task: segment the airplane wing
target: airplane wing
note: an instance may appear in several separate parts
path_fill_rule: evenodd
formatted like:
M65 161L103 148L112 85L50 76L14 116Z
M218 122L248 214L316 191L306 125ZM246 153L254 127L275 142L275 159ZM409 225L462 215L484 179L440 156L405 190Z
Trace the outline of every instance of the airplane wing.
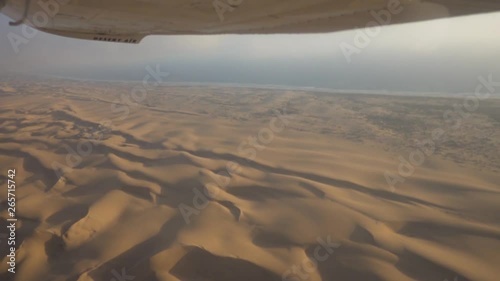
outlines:
M139 43L145 36L152 35L203 34L260 34L283 33L320 33L409 22L464 15L500 11L500 1L496 0L0 0L1 12L13 19L13 26L23 23L46 32L69 37L93 40L127 43Z

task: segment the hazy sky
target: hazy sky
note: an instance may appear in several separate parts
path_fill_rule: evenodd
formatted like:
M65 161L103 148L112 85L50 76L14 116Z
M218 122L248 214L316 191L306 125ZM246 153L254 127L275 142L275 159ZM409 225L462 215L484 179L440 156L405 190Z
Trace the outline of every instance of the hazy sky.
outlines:
M500 80L500 13L489 14L385 27L380 32L360 54L354 54L349 64L339 47L342 42L352 44L358 30L326 34L296 35L153 36L147 37L138 45L118 44L72 39L41 33L20 46L17 54L12 47L7 35L11 32L21 35L20 28L8 27L8 17L0 15L0 72L9 71L40 73L86 79L113 80L140 80L146 75L145 66L160 64L162 70L171 73L167 81L200 82L247 83L343 89L434 91L468 92L474 90L478 76L492 74Z

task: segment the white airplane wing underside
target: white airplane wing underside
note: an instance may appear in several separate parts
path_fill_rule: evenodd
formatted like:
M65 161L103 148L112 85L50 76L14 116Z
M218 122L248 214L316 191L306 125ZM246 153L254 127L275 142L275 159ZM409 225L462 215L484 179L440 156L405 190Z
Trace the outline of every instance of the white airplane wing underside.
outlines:
M24 23L43 31L64 36L94 40L130 43L137 43L147 35L194 34L258 34L281 33L307 33L330 32L364 27L368 25L383 25L418 21L455 16L500 11L500 1L496 0L323 0L105 0L0 0L1 11L12 19L17 24Z

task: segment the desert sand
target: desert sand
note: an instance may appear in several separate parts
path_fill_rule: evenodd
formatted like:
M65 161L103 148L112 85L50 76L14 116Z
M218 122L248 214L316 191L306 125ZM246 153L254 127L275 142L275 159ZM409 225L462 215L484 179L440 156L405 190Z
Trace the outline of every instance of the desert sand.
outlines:
M497 281L500 271L500 100L493 97L479 102L477 108L456 115L453 123L442 116L465 98L417 97L315 93L311 91L192 85L158 85L144 90L140 83L57 80L28 80L10 78L0 82L0 113L1 219L2 225L0 279L21 281L62 280L94 281L151 280L271 281L276 280L303 281L431 281L458 280ZM16 169L17 227L16 274L8 273L6 237L8 169Z

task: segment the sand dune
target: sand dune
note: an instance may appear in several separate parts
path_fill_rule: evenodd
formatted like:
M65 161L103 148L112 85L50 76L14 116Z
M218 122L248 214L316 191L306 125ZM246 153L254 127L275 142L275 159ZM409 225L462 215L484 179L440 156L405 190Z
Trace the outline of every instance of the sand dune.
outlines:
M0 158L2 187L6 186L6 169L17 169L17 266L15 275L8 272L6 243L1 243L0 280L72 280L77 281L126 280L229 280L421 281L468 280L496 281L499 275L500 249L500 100L492 98L483 102L456 126L444 121L442 114L462 99L360 95L337 95L296 91L194 86L157 86L138 98L131 90L137 84L116 82L26 81L14 79L2 82L0 89ZM433 140L432 150L409 176L398 170L402 157L408 161L414 151L430 152L418 142ZM6 193L2 191L2 230L8 219ZM386 179L387 172L405 180L391 186ZM437 140L431 137L436 128L446 132Z

